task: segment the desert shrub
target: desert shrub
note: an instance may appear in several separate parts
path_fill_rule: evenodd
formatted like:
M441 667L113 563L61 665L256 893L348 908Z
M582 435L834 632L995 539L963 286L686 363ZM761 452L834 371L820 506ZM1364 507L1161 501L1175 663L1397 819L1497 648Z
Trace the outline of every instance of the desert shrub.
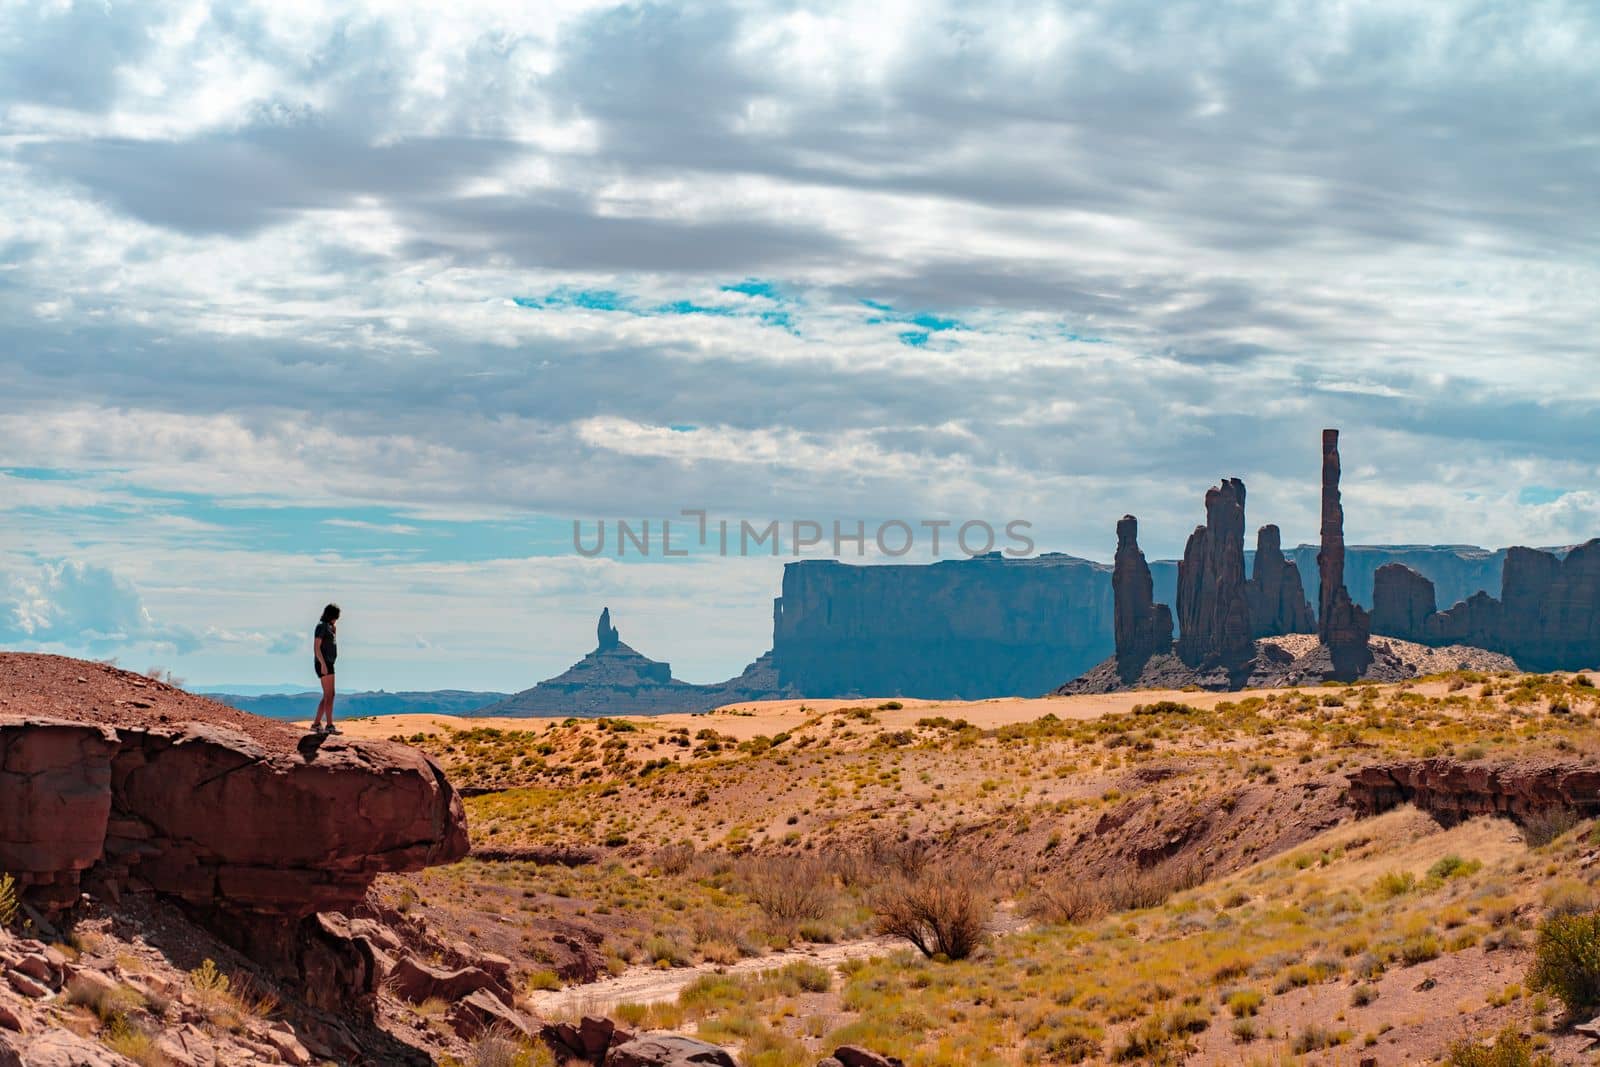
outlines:
M1194 861L1175 859L1144 870L1126 870L1106 879L1098 888L1109 911L1122 911L1156 907L1166 902L1172 895L1200 884L1205 878L1204 868Z
M1123 1042L1113 1051L1113 1060L1117 1062L1139 1061L1155 1064L1177 1064L1183 1062L1194 1048L1188 1036L1204 1031L1210 1024L1209 1015L1201 1009L1192 1007L1182 1007L1146 1017L1128 1031Z
M1037 885L1025 903L1025 912L1029 917L1046 923L1064 925L1090 922L1105 914L1107 907L1104 897L1097 887L1081 878L1059 877Z
M1417 883L1415 875L1408 871L1389 871L1380 876L1374 884L1374 894L1381 899L1390 899L1404 895L1414 890Z
M89 1008L106 1025L110 1026L125 1021L128 1015L144 1007L144 999L137 990L125 985L118 985L110 988L76 977L67 984L66 997L68 1003Z
M486 1031L473 1045L467 1067L548 1067L554 1062L552 1057L545 1047L531 1045L508 1027L500 1026Z
M136 1027L125 1018L119 1016L107 1025L100 1038L105 1047L143 1067L168 1067L169 1062L156 1046L155 1041L149 1033Z
M778 972L776 980L786 985L791 982L802 991L813 993L827 992L832 986L833 976L830 970L816 964L802 961L788 965Z
M1529 972L1527 984L1533 989L1553 993L1573 1015L1594 1011L1600 1004L1600 912L1583 915L1554 915L1543 920L1539 926L1534 960Z
M1348 1039L1348 1035L1343 1032L1336 1032L1318 1024L1310 1024L1300 1029L1291 1042L1290 1049L1296 1055L1303 1055L1319 1050L1338 1046Z
M1492 1045L1485 1046L1474 1040L1464 1038L1451 1044L1444 1061L1452 1067L1554 1067L1554 1060L1546 1054L1535 1055L1531 1045L1514 1026L1508 1026L1499 1033Z
M14 922L20 906L20 902L17 893L15 879L9 874L0 875L0 927L8 927Z
M1370 985L1363 984L1353 987L1351 994L1351 1006L1360 1007L1368 1005L1378 998L1378 990Z
M1454 877L1465 877L1475 873L1483 867L1481 861L1464 859L1456 854L1449 854L1434 863L1427 872L1428 881L1441 882Z
M1522 822L1523 836L1527 846L1537 848L1550 843L1576 826L1579 821L1579 816L1573 809L1565 807L1552 807L1526 816Z
M1238 990L1229 993L1225 999L1226 1005L1235 1018L1244 1018L1256 1015L1265 999L1263 994L1255 990Z
M1437 937L1431 933L1421 933L1408 938L1401 943L1398 952L1399 958L1407 965L1415 965L1437 958L1440 954L1440 945Z
M655 966L664 968L689 966L692 961L689 952L678 939L661 934L649 937L642 947L645 957Z
M530 991L553 991L561 989L563 985L560 977L555 971L548 969L541 969L529 973L526 982L526 988Z
M994 904L988 876L976 866L963 864L941 869L925 869L914 876L899 876L883 883L872 895L871 902L880 932L907 940L925 956L958 960L970 956L981 943Z
M831 911L835 898L832 873L822 861L810 856L765 856L748 859L741 871L746 894L756 903L775 930L791 931L802 922L821 920Z
M1561 879L1547 886L1544 891L1543 898L1547 916L1584 914L1595 910L1595 897L1593 889L1585 883L1575 879Z

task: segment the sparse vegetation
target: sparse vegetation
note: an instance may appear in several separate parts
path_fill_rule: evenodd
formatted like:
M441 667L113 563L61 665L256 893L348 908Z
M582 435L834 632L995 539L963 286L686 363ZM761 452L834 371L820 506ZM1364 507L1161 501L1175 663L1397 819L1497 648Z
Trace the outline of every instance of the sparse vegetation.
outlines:
M1600 912L1585 914L1559 914L1548 917L1539 926L1534 963L1527 978L1530 988L1549 992L1559 999L1571 1015L1594 1012L1600 1005Z
M882 884L874 894L872 904L881 932L907 940L925 956L959 961L971 955L981 943L994 906L986 875L971 863L947 867L922 869L913 874L898 874Z

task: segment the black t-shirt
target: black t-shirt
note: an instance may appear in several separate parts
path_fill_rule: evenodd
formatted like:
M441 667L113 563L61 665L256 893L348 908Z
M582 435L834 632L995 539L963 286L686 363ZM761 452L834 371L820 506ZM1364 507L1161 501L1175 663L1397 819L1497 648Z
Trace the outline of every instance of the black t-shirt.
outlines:
M331 669L334 664L337 654L337 643L335 629L326 622L318 622L313 636L322 641L321 652L324 663Z

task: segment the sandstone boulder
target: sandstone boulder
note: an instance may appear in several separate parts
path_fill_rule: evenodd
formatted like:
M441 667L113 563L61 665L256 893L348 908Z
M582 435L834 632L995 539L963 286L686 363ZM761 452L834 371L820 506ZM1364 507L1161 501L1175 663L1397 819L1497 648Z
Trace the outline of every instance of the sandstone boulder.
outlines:
M845 1067L905 1067L902 1060L852 1045L840 1046L834 1052L832 1057Z
M419 1003L433 997L453 1002L481 989L489 989L501 993L500 999L508 999L510 990L503 987L503 982L479 967L471 966L449 970L432 967L407 955L397 958L387 976L388 985L397 995L412 1003Z
M723 1048L692 1038L668 1034L640 1037L611 1049L604 1060L604 1067L722 1067L738 1067L736 1062Z
M508 1028L531 1041L535 1035L527 1020L519 1013L502 1002L488 990L478 990L457 1001L448 1011L446 1017L452 1028L463 1039L470 1040L489 1030L499 1027Z

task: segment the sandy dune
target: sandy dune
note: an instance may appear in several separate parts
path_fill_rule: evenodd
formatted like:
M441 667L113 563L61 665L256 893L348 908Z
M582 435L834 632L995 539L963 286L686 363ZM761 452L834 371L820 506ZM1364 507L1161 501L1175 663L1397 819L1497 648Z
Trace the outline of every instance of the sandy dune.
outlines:
M1030 698L998 698L974 701L891 698L781 700L734 704L704 714L620 715L614 717L667 729L714 727L718 732L741 740L793 729L815 715L846 707L878 708L893 699L903 705L900 709L874 710L883 729L905 728L926 717L942 716L964 720L985 729L1034 720L1051 713L1062 719L1085 719L1130 711L1134 706L1168 699L1204 708L1274 690L1231 692L1188 692L1177 690L1143 690L1135 692ZM405 714L341 720L341 728L357 737L378 737L490 727L507 730L544 730L563 721L560 717L468 717L431 714ZM1444 682L1416 683L1415 690L1435 696L1444 690Z

